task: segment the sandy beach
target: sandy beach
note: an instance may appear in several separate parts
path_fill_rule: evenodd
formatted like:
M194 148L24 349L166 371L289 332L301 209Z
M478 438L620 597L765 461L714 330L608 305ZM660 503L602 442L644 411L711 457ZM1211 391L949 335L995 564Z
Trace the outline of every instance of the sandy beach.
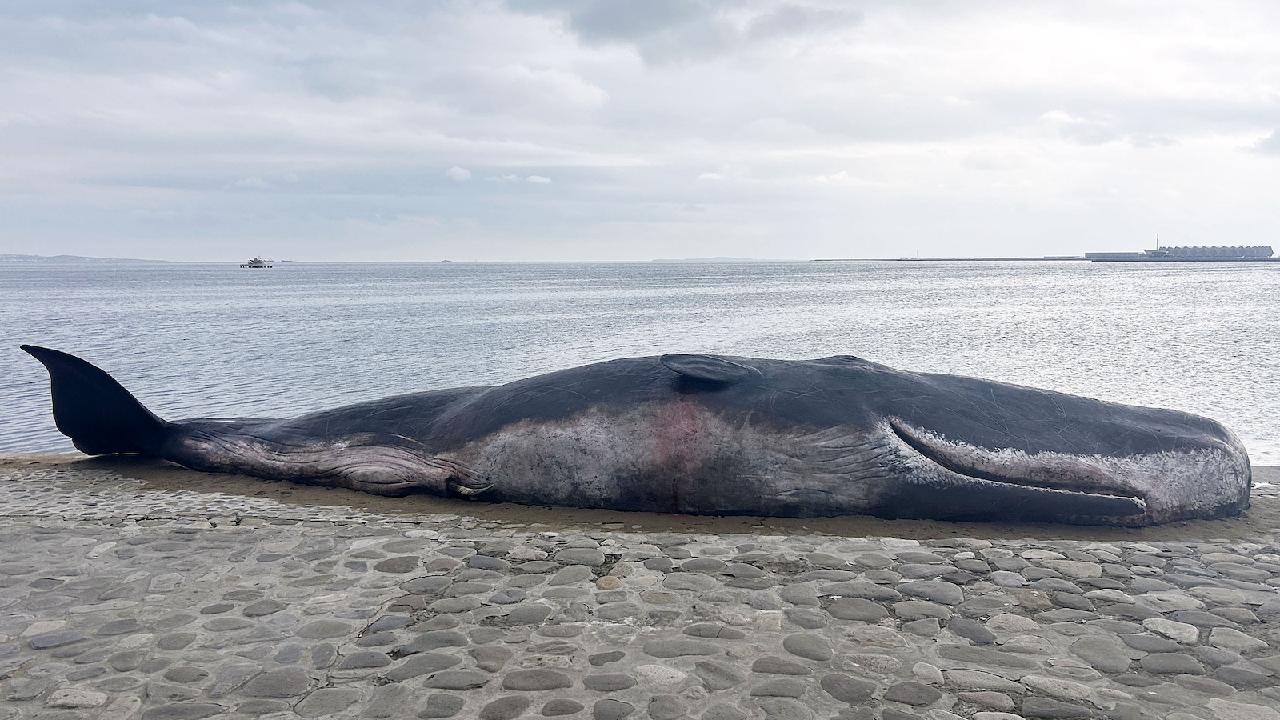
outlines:
M887 521L861 517L821 519L713 518L521 507L418 497L398 499L190 471L153 461L27 455L0 457L0 697L0 718L437 717L708 718L854 718L870 720L1063 718L1280 719L1280 492L1280 470L1256 467L1253 508L1242 518L1137 529Z

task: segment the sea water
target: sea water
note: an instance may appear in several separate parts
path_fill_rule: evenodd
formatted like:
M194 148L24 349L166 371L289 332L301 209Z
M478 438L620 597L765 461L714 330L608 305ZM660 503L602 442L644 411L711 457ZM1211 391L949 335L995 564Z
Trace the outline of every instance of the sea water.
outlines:
M20 343L40 344L78 354L110 372L161 417L279 417L399 393L461 385L492 384L610 358L686 351L791 359L852 354L902 369L964 374L1139 404L1180 409L1219 419L1241 436L1256 464L1280 464L1276 420L1280 413L1280 264L1094 264L1075 262L795 262L791 263L435 264L278 264L273 269L251 270L232 264L89 263L0 265L0 452L64 451L71 445L53 426L44 369L17 348Z

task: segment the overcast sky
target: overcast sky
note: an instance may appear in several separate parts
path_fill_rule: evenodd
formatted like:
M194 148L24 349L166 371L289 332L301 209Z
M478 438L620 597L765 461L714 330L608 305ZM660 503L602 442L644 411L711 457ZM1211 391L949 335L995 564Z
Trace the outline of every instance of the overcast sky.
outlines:
M679 0L513 0L485 2L184 2L9 0L0 4L0 252L234 260L253 254L300 260L644 260L657 257L744 256L775 258L1062 254L1148 246L1156 232L1166 244L1280 244L1280 2L973 1Z

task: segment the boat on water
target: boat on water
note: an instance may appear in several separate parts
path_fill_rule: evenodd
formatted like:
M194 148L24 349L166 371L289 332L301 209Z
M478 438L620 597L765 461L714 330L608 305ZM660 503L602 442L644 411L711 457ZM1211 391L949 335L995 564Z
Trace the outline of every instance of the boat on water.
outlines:
M246 262L239 265L240 268L261 269L270 268L274 267L272 261L263 259L255 256Z

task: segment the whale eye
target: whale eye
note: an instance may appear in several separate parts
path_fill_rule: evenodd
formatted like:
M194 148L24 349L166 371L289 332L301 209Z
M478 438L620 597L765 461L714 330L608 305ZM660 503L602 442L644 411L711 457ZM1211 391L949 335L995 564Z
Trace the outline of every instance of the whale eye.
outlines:
M760 376L760 371L753 367L716 356L700 354L667 354L660 357L660 361L664 366L683 377L710 383L729 384Z

